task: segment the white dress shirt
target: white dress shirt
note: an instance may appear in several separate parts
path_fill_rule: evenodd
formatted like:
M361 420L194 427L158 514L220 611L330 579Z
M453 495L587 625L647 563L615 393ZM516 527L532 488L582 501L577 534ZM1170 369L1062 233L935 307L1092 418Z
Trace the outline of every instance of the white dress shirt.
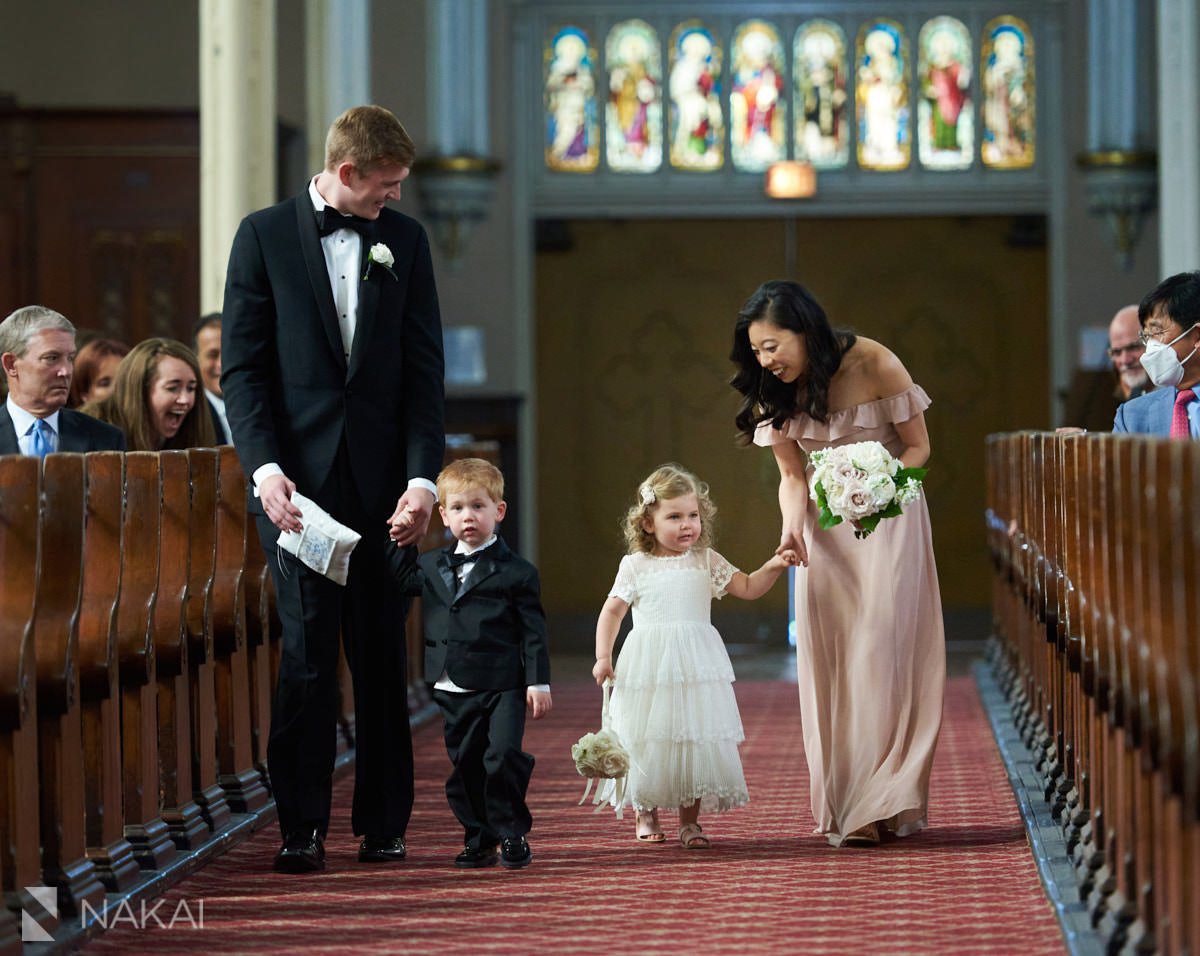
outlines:
M207 399L215 410L222 429L223 434L216 436L225 443L232 444L232 435L228 421L225 403L223 397L217 395L207 389L203 389Z
M37 416L16 405L10 394L6 399L6 404L18 441L18 446L21 454L27 456L33 455L31 428L37 420ZM60 412L57 410L44 419L51 431L50 435L46 436L51 452L57 452L59 448L59 422Z
M448 676L448 672L444 670L438 681L434 685L434 689L452 693L473 693L473 689L463 688L454 683ZM460 540L455 550L455 554L470 554L488 547L497 540L497 536L493 534L484 543L475 548L470 548ZM475 567L476 562L466 562L455 569L460 587ZM540 685L529 685L529 689L545 693L550 693L550 685L545 683Z
M362 260L362 237L355 229L337 229L320 240L336 308L346 362L349 363L357 321L358 293ZM256 469L252 477L255 497L262 481L270 476L284 473L277 462L269 462ZM330 205L319 192L316 185L317 177L310 179L309 194L315 213ZM407 489L422 488L437 496L436 486L433 481L422 477L409 479Z

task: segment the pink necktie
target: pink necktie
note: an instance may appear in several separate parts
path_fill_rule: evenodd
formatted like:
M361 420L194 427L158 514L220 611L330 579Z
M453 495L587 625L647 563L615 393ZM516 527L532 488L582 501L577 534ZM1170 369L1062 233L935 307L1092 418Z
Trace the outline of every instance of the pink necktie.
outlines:
M1196 393L1190 388L1180 389L1175 398L1170 436L1173 439L1190 439L1189 420L1187 410L1187 404L1196 398Z

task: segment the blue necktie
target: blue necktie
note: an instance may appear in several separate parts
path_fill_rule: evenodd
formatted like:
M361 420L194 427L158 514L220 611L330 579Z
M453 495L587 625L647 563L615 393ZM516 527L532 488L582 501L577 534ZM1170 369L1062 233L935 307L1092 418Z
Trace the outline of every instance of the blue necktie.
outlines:
M30 446L32 454L42 459L53 451L50 437L54 432L44 419L37 419L29 431L31 438Z

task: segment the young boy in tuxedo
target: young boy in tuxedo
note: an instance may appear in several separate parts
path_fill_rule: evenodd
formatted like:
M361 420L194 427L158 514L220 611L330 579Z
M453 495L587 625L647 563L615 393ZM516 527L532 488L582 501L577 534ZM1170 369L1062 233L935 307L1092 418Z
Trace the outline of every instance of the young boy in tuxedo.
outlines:
M465 829L465 847L454 860L458 867L477 868L500 862L511 869L525 866L533 859L526 838L532 820L524 799L535 760L521 748L527 710L534 720L546 715L551 707L547 637L537 569L511 550L495 532L506 511L503 474L483 459L471 458L452 462L439 475L436 482L441 519L456 539L453 545L421 554L426 680L433 683L432 697L443 713L445 743L454 769L445 784L449 805Z

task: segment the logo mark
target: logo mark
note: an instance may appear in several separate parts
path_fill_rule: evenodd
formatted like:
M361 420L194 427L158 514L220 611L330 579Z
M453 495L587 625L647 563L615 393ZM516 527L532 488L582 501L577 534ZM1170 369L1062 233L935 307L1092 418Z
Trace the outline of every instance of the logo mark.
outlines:
M23 888L32 901L22 911L22 941L27 943L32 942L53 942L52 933L43 927L42 922L51 921L53 927L57 927L59 918L56 887L29 886Z

